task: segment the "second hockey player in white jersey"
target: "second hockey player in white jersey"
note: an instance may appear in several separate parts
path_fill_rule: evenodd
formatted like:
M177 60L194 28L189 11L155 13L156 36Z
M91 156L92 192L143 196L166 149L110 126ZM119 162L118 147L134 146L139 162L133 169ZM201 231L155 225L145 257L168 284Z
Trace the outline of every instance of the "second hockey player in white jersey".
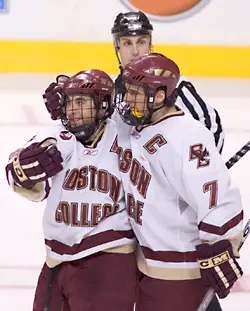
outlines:
M113 82L107 74L98 70L89 70L80 72L72 77L64 84L61 100L63 113L61 117L63 125L54 125L47 128L35 136L23 147L12 154L6 169L9 184L14 191L34 201L47 200L43 221L43 226L47 256L45 264L41 272L37 286L33 311L44 311L47 307L51 311L74 311L87 310L102 311L104 306L108 306L108 310L116 310L133 311L136 285L136 264L134 256L134 238L125 207L124 192L120 176L118 156L110 150L117 136L116 123L108 118L112 112L111 96L114 86Z
M138 265L141 275L136 311L168 310L181 311L196 311L210 286L212 287L220 298L226 297L236 280L242 275L242 271L236 259L239 257L238 248L242 235L243 212L239 190L232 187L230 175L214 143L213 135L199 122L179 109L175 104L178 93L177 85L180 75L178 66L171 60L160 54L154 53L140 57L126 65L122 76L124 89L124 101L116 104L125 127L132 126L130 131L120 126L118 130L118 139L110 150L120 155L120 168L126 195L127 207L133 229L139 242L138 253ZM215 298L206 311L222 310Z

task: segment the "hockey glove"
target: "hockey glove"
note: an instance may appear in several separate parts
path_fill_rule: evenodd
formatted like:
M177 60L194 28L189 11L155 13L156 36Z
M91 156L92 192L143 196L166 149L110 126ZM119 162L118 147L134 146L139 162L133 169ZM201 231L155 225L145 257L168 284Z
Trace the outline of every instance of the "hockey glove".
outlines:
M229 240L222 240L211 245L206 243L196 246L197 254L198 258L198 262L200 266L201 276L204 281L206 285L213 288L220 298L225 298L229 293L233 285L237 280L243 273L241 268L237 262L233 253L232 245Z
M23 149L14 157L13 162L6 167L6 171L10 169L14 180L16 184L27 189L32 188L36 183L44 181L60 172L63 168L62 164L63 160L60 152L55 145L43 146L39 143L32 143L28 148Z
M62 86L66 80L67 81L70 77L63 75L58 75L56 79L56 83L51 83L45 91L44 95L43 93L43 98L46 108L50 114L52 120L57 120L61 118L61 117L64 113L62 105L63 97L63 91Z

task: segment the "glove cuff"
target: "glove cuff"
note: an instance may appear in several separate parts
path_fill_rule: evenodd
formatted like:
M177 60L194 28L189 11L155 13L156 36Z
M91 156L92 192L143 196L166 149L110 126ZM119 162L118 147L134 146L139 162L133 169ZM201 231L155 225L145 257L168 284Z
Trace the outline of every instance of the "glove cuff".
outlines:
M32 188L35 184L35 183L31 181L25 173L20 163L19 156L21 152L24 149L21 149L18 153L18 154L14 156L12 163L11 172L16 185L28 189Z
M199 264L201 269L206 269L213 268L225 262L230 260L231 258L235 258L234 256L231 242L228 240L222 240L213 244L209 244L207 243L196 246L198 261Z
M13 162L13 168L14 172L17 177L19 182L24 182L28 180L28 178L24 172L21 165L19 160L19 156L21 151L14 157L12 164Z

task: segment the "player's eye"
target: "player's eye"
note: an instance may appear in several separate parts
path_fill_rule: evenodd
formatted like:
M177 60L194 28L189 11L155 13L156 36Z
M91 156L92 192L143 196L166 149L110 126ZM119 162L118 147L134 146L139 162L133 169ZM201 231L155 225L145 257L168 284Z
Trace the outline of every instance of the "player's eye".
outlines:
M80 104L84 103L83 99L78 99L74 102L78 105L82 105Z
M130 43L132 42L127 41L123 42L124 47L125 46L128 46L132 44Z

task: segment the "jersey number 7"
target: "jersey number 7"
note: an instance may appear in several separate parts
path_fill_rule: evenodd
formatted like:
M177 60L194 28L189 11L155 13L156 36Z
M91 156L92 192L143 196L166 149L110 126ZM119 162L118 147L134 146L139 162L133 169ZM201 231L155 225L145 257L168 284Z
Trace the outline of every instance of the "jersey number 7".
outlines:
M215 180L216 181L211 181L203 185L203 193L210 192L210 196L209 209L213 208L217 206L217 201L218 185L217 181Z

